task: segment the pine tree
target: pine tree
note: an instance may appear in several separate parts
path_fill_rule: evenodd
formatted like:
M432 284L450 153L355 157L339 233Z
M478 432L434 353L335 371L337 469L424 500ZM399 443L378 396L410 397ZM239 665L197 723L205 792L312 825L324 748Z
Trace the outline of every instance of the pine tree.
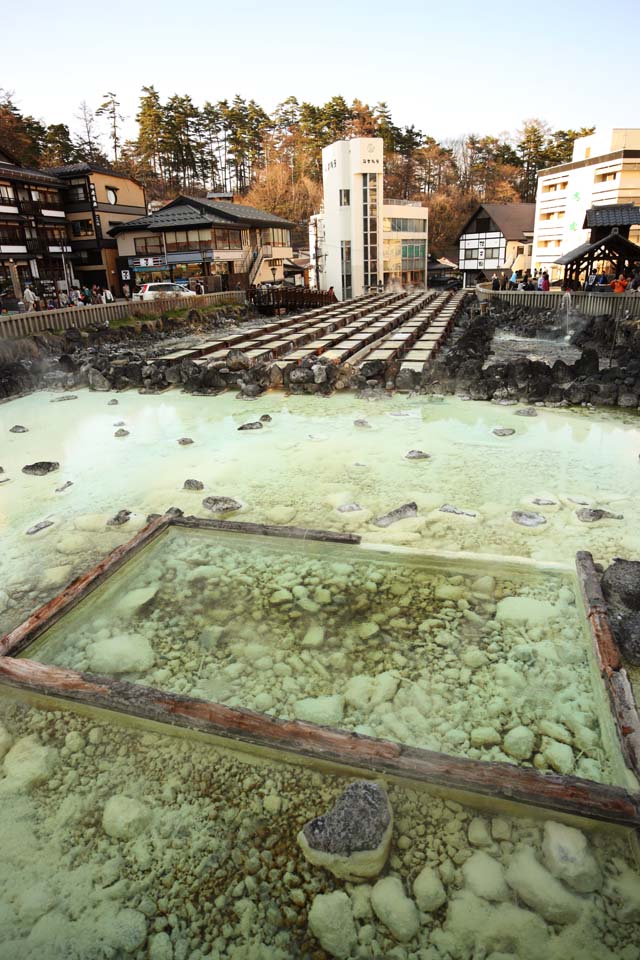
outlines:
M116 98L116 94L112 92L104 93L105 100L98 108L95 113L96 117L105 115L108 119L110 128L110 138L113 150L114 162L118 162L118 151L120 143L120 138L119 131L121 122L124 118L118 112L120 105Z

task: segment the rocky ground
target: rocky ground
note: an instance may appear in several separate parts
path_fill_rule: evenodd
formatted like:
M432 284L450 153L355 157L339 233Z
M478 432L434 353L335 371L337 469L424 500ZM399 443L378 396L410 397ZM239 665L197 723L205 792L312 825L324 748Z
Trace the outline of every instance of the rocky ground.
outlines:
M301 767L217 748L186 736L169 737L63 709L33 708L5 699L0 707L0 794L4 811L0 823L0 956L5 960L132 958L136 960L327 960L331 957L403 960L472 960L481 956L498 960L637 960L640 955L640 880L627 836L593 824L569 827L549 817L475 808L414 786L381 783L374 789L388 798L388 813L352 787L330 815L349 781ZM365 845L379 845L375 858L368 856L364 882L355 883L336 874L337 859L352 862ZM315 845L332 850L324 866L311 863L301 832Z

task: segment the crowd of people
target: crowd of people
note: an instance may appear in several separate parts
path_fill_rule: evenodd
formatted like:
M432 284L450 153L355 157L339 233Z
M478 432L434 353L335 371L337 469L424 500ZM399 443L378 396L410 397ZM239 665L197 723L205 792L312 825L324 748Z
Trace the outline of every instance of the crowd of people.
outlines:
M30 312L35 310L44 309L50 310L71 307L76 307L112 303L116 299L109 288L103 288L96 284L71 287L69 291L59 290L39 296L31 284L27 284L24 289L22 298L26 311Z
M592 273L583 282L567 280L563 285L563 290L612 292L617 295L626 292L640 292L640 270L610 276L606 272ZM550 288L550 279L547 271L531 275L528 269L522 276L514 271L508 278L505 273L501 277L495 272L491 279L491 286L493 291L534 291L547 292Z

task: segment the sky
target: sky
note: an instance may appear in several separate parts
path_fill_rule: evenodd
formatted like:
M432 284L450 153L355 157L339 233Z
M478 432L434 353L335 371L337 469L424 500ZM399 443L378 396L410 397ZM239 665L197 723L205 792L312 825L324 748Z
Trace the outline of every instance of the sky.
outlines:
M20 109L49 123L64 122L74 129L81 100L96 108L107 91L116 91L125 119L126 136L136 136L135 114L142 85L154 85L163 99L174 93L189 93L197 104L240 96L255 100L268 111L290 95L319 104L337 94L369 103L388 102L397 125L413 125L439 140L470 133L486 134L515 133L532 116L548 121L553 129L604 126L640 127L640 117L635 80L636 44L625 42L626 30L632 35L637 25L637 0L622 0L609 8L590 0L568 0L544 6L465 1L321 0L317 3L198 0L156 0L140 4L114 0L102 5L70 0L55 5L48 0L21 0L19 16L4 19L0 87L13 92Z

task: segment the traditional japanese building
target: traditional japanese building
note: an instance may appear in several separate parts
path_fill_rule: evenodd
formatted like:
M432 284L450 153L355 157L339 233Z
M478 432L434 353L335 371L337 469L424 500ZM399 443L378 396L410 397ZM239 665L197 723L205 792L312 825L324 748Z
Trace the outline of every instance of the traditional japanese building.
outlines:
M163 280L200 279L207 290L243 289L264 282L276 282L284 280L284 262L292 256L290 231L296 225L280 217L228 199L208 199L180 196L153 213L115 226L110 231L118 246L118 267L121 280L134 284Z
M465 286L490 278L495 273L522 273L531 266L531 247L533 235L535 205L521 203L499 204L490 203L478 205L458 236L459 254L459 269L462 273Z

